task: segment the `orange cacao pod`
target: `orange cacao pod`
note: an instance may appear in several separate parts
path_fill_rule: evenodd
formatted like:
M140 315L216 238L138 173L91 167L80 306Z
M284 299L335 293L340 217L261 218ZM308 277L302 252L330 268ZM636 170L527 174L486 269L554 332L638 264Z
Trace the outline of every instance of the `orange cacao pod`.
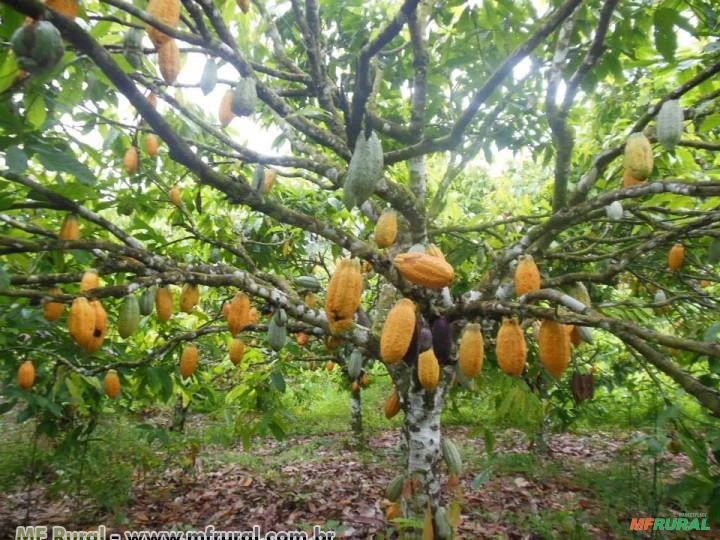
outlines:
M434 353L432 348L431 348L419 354L417 366L417 373L418 379L421 385L425 390L430 391L435 389L439 381L440 373L440 369L438 361Z
M335 363L333 361L329 360L328 360L325 366L325 368L328 372L332 371L335 367Z
M543 365L552 376L556 379L560 377L569 364L571 351L570 337L567 327L563 324L556 321L546 319L541 322L538 334L538 352L540 360Z
M296 335L296 341L299 346L303 347L308 343L309 337L307 333L303 332L298 332Z
M73 300L68 317L68 330L71 337L81 348L85 349L91 345L95 328L95 310L87 299L83 297L78 297Z
M334 334L343 332L352 326L354 315L360 304L363 282L359 261L351 259L339 259L329 282L326 300L325 309L330 330Z
M79 6L77 0L46 0L46 5L50 8L70 19L73 20L78 16Z
M390 521L394 519L402 517L402 511L401 506L399 502L394 502L390 504L386 510L385 516L387 521Z
M195 284L185 283L182 289L180 300L180 308L182 312L191 313L194 307L198 304L199 298L199 287Z
M398 226L396 213L392 210L386 209L381 214L376 224L374 234L375 242L379 248L386 248L392 245L396 240Z
M156 311L160 322L165 322L169 320L173 312L173 295L169 286L158 287L155 298Z
M393 391L388 397L385 402L384 407L384 414L387 419L391 419L400 411L401 407L399 396L396 390L394 388Z
M180 15L181 9L180 0L150 0L147 7L147 13L159 21L164 23L176 29L180 20ZM159 49L163 45L172 39L170 36L147 24L147 30L148 36L155 47Z
M480 324L473 323L466 326L463 332L459 346L458 359L460 371L466 378L471 379L475 377L481 370L484 358L484 342Z
M158 48L158 63L161 75L167 84L172 84L175 82L180 71L180 52L176 42L174 39L170 39Z
M99 300L91 300L89 303L94 312L94 325L92 335L92 339L80 346L88 353L93 353L100 349L102 345L107 332L107 313Z
M218 115L218 119L222 127L227 127L235 116L231 108L233 93L231 89L228 89L223 96L220 103Z
M79 239L80 237L79 223L76 216L72 214L68 214L64 219L59 233L59 239L65 241L74 241Z
M515 288L517 296L522 296L526 294L540 289L541 279L539 270L531 255L525 255L520 257L514 276Z
M152 157L156 157L159 147L159 142L157 137L155 134L149 133L144 138L144 142L145 150L148 155Z
M30 360L26 360L19 366L17 374L17 378L19 387L24 390L29 390L33 386L35 379L35 370L33 365Z
M382 331L380 343L380 347L381 357L386 364L393 364L400 361L406 354L410 345L414 332L416 320L415 304L409 299L402 297L393 307L389 312Z
M80 286L80 291L84 292L101 287L100 286L99 281L99 276L95 270L85 271L81 279Z
M229 304L226 316L226 319L230 333L234 337L248 325L250 324L250 298L243 292L238 292Z
M111 368L106 374L104 378L104 390L107 396L111 399L116 399L120 392L120 380L117 371Z
M682 266L684 261L685 253L685 249L683 244L678 242L673 245L669 251L668 256L668 265L671 271L675 271L679 270Z
M191 376L195 370L198 364L198 348L194 345L188 345L183 350L180 360L179 367L180 373L183 378L187 378Z
M130 146L126 151L123 158L123 166L127 174L131 175L137 172L139 163L137 148L134 146Z
M442 288L448 286L452 281L454 277L454 270L452 266L443 259L439 257L419 252L409 252L397 255L394 260L394 264L402 277L415 284L430 288Z
M524 334L517 320L505 318L503 321L496 338L496 355L499 368L505 373L509 375L520 375L524 369L527 353L527 349Z
M43 315L45 319L52 322L56 320L63 314L65 306L63 303L58 302L46 301L43 305ZM62 291L58 288L52 288L47 292L52 295L57 295L62 294Z

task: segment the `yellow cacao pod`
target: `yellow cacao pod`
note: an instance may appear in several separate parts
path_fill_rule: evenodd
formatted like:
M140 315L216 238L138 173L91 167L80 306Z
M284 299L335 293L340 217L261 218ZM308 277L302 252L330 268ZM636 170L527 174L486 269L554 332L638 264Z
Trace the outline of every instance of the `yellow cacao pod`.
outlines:
M402 517L402 510L401 506L399 502L392 502L388 507L385 514L386 520L389 521Z
M632 176L629 171L625 168L623 175L623 187L627 188L632 187L637 185L641 185L646 183L646 181L640 180Z
M384 414L387 419L391 419L400 411L401 407L399 396L396 390L394 388L393 391L388 397L385 402L384 407Z
M439 363L431 346L431 348L421 353L418 358L417 367L417 373L418 379L421 385L425 390L430 391L434 390L439 382L440 372Z
M233 364L238 365L240 364L243 358L245 350L245 344L241 339L237 338L233 338L230 344L229 351L229 357Z
M685 249L683 244L678 242L674 244L671 248L668 253L668 266L672 272L679 270L682 266L684 261L685 255Z
M144 138L144 144L145 150L148 155L152 157L156 157L159 147L159 142L157 137L155 134L149 133Z
M24 390L29 390L33 386L35 379L35 370L33 365L30 360L26 360L19 366L17 374L17 378L19 387Z
M471 379L475 377L481 370L484 358L484 342L480 324L473 323L467 325L464 330L460 342L458 356L459 367L461 372L466 378Z
M312 292L308 292L305 296L304 301L306 305L310 308L315 308L317 304L317 298L316 294Z
M137 172L139 163L137 148L134 146L130 146L126 151L123 158L123 166L127 174L131 175Z
M64 219L58 236L60 240L67 241L74 241L79 239L80 237L79 223L76 216L72 214L68 214Z
M86 352L93 353L101 348L107 332L107 313L99 300L91 300L89 303L94 312L94 326L91 341L81 345Z
M359 382L362 387L366 387L368 386L370 381L369 376L369 375L366 371L362 376Z
M251 324L250 317L250 300L246 293L240 292L239 291L228 305L226 319L230 333L234 337L247 326Z
M171 39L158 48L158 63L161 75L167 84L172 84L175 82L180 71L180 52L175 39Z
M231 108L233 94L232 90L228 89L223 96L220 103L218 115L218 119L222 127L227 127L235 116Z
M624 167L627 173L634 178L640 181L648 178L652 171L654 163L650 142L644 134L640 132L635 132L630 135L626 141L624 153Z
M147 7L147 13L159 21L164 23L176 29L180 20L180 15L181 9L180 0L150 0ZM147 24L147 30L148 36L155 47L159 49L163 45L172 39L170 36Z
M84 273L81 279L80 286L80 292L86 292L92 289L100 288L99 277L97 272L91 270Z
M169 286L164 286L157 289L155 300L156 311L159 319L162 323L168 321L172 315L173 311L173 295Z
M425 250L426 254L446 260L444 255L440 249L439 247L434 244L429 244L426 248Z
M277 170L270 168L264 168L263 184L262 186L264 194L269 194L276 182L277 178Z
M325 366L325 369L329 372L335 369L335 364L333 361L329 360L328 360Z
M505 318L503 321L496 338L496 356L499 368L505 373L509 375L520 375L525 367L527 352L527 346L525 340L524 334L517 320Z
M68 317L68 330L71 337L82 349L89 347L92 341L95 328L95 310L87 299L83 297L78 297L73 300Z
M442 258L420 252L409 252L397 255L394 260L394 264L402 277L415 284L430 288L442 288L448 286L452 281L454 277L454 268Z
M351 391L354 392L358 392L360 389L359 383L357 381L353 381L351 385Z
M393 364L400 361L406 354L410 345L416 325L416 317L415 304L409 299L402 297L393 307L389 312L382 331L380 343L381 359L388 364Z
M538 268L531 255L525 255L520 257L514 276L516 295L521 296L540 289L541 283L540 273Z
M46 301L43 305L43 315L45 319L52 322L56 320L61 317L64 311L65 305L59 302ZM63 292L58 288L52 288L47 292L52 295L59 295Z
M199 298L199 289L198 285L186 283L182 289L180 300L180 308L182 312L191 313L194 307L198 304Z
M571 344L576 348L580 346L583 342L583 341L577 328L575 325L569 325L568 328L569 335Z
M251 307L249 311L248 320L249 318L249 324L252 325L256 325L258 322L258 312L256 308L255 307Z
M107 396L111 399L116 399L120 392L120 380L117 371L111 368L106 374L104 378L104 390Z
M376 243L379 248L386 248L392 245L396 240L398 226L396 213L390 209L386 209L381 214L375 226L374 237Z
M567 326L556 321L546 319L541 322L538 334L538 352L541 363L554 378L559 378L568 366L570 359L571 351L570 334Z
M77 17L79 10L79 6L77 0L46 0L46 6L61 14L70 19L73 20Z
M191 376L195 370L198 364L198 348L194 345L188 345L183 350L180 360L179 367L180 373L183 378L187 378Z
M352 327L354 315L360 304L363 284L363 280L359 261L351 259L339 259L328 286L325 309L330 330L334 334L340 333Z

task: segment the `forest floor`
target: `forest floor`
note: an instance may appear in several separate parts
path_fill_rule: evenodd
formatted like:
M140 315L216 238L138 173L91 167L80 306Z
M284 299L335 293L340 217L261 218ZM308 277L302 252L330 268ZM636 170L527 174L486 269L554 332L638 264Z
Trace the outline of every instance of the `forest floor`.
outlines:
M88 530L103 524L111 531L142 530L202 530L209 524L220 530L246 531L257 525L263 530L312 530L313 525L336 532L336 538L397 538L396 527L385 520L384 513L388 503L383 495L387 482L401 470L399 429L372 430L365 451L352 450L348 432L288 437L284 442L268 438L245 450L241 444L204 444L184 446L182 456L158 449L148 468L132 467L121 486L116 478L107 480L107 490L128 488L130 494L122 507L106 512L97 505L97 497L57 495L42 480L0 493L0 538L14 538L15 526L31 524L60 525L69 530ZM644 515L653 492L651 462L635 442L644 435L640 432L595 432L583 435L566 433L548 435L549 456L540 458L528 450L527 438L518 430L497 430L493 454L487 455L482 436L468 428L449 426L443 432L458 444L466 467L458 490L463 514L456 538L631 538L628 528L632 516ZM658 477L665 484L682 475L690 466L686 456L663 452L658 461ZM659 515L670 515L672 509L661 505ZM691 512L699 509L686 508L677 511Z

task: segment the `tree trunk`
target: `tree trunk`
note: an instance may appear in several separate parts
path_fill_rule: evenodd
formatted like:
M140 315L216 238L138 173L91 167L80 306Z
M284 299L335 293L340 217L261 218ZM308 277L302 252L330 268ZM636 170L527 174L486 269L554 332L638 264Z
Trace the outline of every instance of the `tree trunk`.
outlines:
M184 432L185 423L190 403L186 405L183 404L183 398L182 394L178 394L177 396L170 427L170 431L175 431L180 433Z
M360 387L356 390L351 390L351 427L353 444L356 449L364 448L365 444L364 434L362 421L361 392Z

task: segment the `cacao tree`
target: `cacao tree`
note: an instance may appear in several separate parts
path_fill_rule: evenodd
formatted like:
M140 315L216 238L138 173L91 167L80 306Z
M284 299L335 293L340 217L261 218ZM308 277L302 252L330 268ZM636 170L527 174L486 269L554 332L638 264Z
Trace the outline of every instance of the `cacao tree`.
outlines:
M720 195L720 61L717 12L712 2L499 2L359 1L105 0L70 1L4 0L0 5L0 127L0 299L2 323L4 410L26 403L25 417L63 414L58 404L100 399L100 377L110 400L124 394L168 401L178 391L181 410L192 394L231 374L219 365L228 350L234 363L254 362L236 396L263 413L254 432L283 433L273 392L284 389L289 360L326 363L336 352L317 358L324 339L341 348L350 383L362 377L352 356L383 361L398 393L385 408L389 417L402 409L408 462L391 488L397 501L388 518L403 516L439 537L451 537L457 506L441 506L442 462L452 478L461 472L458 450L441 436L440 416L449 387L457 382L470 388L484 361L512 376L567 386L570 354L607 334L625 345L644 367L672 381L717 417L720 411L717 329ZM313 352L288 339L288 332L310 336Z

